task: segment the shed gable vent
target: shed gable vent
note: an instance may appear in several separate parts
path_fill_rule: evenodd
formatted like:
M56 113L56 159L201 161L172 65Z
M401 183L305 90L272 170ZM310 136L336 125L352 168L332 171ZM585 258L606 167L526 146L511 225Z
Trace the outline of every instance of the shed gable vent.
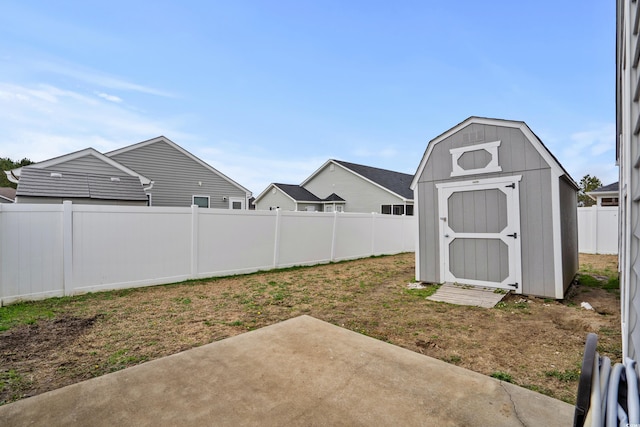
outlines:
M498 151L501 141L487 142L489 143L478 144L455 148L449 150L452 158L452 168L451 177L485 173L499 172L503 171L498 160Z
M116 177L111 177L111 181L114 182L120 182L120 178Z
M54 172L53 171L50 175L51 178L62 178L62 173Z

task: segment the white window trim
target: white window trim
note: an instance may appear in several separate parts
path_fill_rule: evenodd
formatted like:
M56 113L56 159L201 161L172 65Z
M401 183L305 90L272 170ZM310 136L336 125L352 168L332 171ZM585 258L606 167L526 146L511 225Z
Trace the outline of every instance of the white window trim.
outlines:
M196 197L201 198L206 198L207 200L207 207L205 208L210 208L211 204L210 203L210 196L206 195L193 195L192 198L192 205L196 205L195 200Z
M236 202L240 202L241 204L241 209L239 210L244 210L246 207L246 199L241 197L229 197L229 201L228 208L232 210L233 210L233 203Z
M500 140L496 141L480 144L456 148L449 150L452 158L452 168L451 177L469 175L483 173L501 172L502 168L499 166L498 155L498 148L501 144ZM470 169L464 170L458 163L461 156L466 153L481 150L486 150L491 156L491 161L483 168Z

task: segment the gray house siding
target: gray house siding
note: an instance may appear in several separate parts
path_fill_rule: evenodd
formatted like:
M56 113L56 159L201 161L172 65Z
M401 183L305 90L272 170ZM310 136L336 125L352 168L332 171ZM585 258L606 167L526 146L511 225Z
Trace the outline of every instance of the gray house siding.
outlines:
M521 175L519 199L521 259L522 286L524 292L533 295L555 295L555 283L553 251L554 247L552 224L553 217L551 187L551 167L531 144L520 129L473 123L447 137L435 145L418 181L417 188L420 217L419 224L419 241L420 255L419 264L420 280L427 282L438 282L441 276L440 271L438 197L436 184L440 183ZM498 148L499 165L503 171L451 177L452 165L450 149L500 140L501 144ZM458 163L465 168L482 168L488 163L485 153L472 151L464 154Z
M578 247L577 218L577 195L565 178L560 178L561 217L562 252L563 274L563 287L566 292L579 268Z
M271 207L278 207L282 210L292 211L296 210L296 204L291 198L286 195L280 190L276 189L275 195L271 190L260 199L256 204L256 210L267 210Z
M187 206L192 205L192 196L209 196L210 208L229 209L229 198L234 197L241 198L246 201L247 194L236 186L179 151L169 144L161 140L154 143L140 146L127 151L107 153L107 156L152 180L154 184L151 190L153 206L168 206L172 207Z
M66 161L58 164L43 168L41 169L59 172L69 172L87 174L119 176L128 176L126 173L91 155L87 155L79 158Z
M304 187L314 194L321 198L325 198L334 193L343 198L346 202L344 205L345 212L381 212L381 205L388 204L413 204L413 202L406 203L400 198L368 181L367 181L337 165L332 164L328 164L310 180L304 184Z

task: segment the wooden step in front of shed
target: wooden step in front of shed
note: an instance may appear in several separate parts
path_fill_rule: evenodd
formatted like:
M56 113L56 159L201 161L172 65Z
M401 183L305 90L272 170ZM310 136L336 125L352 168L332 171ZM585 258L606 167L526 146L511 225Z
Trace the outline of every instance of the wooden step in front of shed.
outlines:
M442 302L459 305L477 306L487 308L492 308L506 296L506 292L496 292L496 289L466 285L462 285L451 283L445 283L433 294L427 298L428 300Z

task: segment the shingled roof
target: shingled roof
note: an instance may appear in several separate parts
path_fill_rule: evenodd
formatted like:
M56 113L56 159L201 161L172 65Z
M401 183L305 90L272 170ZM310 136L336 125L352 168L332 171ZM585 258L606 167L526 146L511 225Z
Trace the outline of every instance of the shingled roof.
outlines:
M410 189L410 185L413 179L413 175L403 173L374 167L357 164L338 160L333 161L363 177L401 196L406 199L412 200L414 197L413 190Z
M106 175L95 175L66 172L58 172L27 167L23 167L21 173L16 196L42 197L83 198L109 200L144 201L148 199L138 178L134 176L123 176L113 177Z
M280 189L282 191L296 201L315 202L321 202L322 200L312 193L303 187L294 184L290 184L274 183L273 185Z
M604 186L602 186L590 192L590 193L609 192L615 192L619 191L619 182L617 182Z

